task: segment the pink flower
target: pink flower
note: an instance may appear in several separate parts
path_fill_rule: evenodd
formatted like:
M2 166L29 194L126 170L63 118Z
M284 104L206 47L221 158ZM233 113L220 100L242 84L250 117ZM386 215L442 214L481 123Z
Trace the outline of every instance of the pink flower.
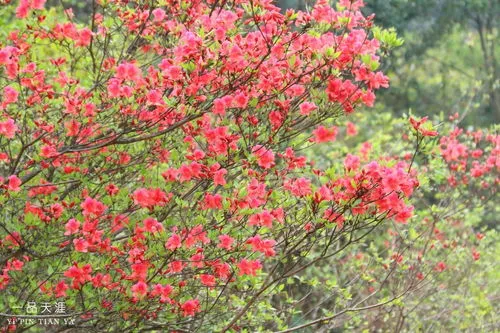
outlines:
M349 113L353 111L352 108L351 101L355 100L355 94L358 90L358 87L349 80L344 81L336 78L329 81L326 91L329 99L331 102L335 102L342 103L345 111Z
M66 232L65 230L64 236L65 234L66 236L74 234L78 232L80 226L80 222L77 220L73 218L66 223L65 228Z
M44 6L46 2L46 0L31 0L31 6L33 9L37 9L40 10L44 9Z
M422 127L423 124L427 122L428 118L429 117L423 117L422 119L418 120L412 117L409 118L410 122L413 128L418 132L425 136L433 137L438 135L439 133L436 131L430 130L423 128Z
M302 102L299 107L301 116L302 115L308 115L313 111L317 109L317 105L311 102Z
M8 49L4 48L2 49L0 49L0 65L4 65L8 63L10 60L10 53Z
M218 194L213 195L209 193L206 193L204 200L202 204L203 209L221 209L223 208L222 203L222 195Z
M110 97L115 98L120 97L121 88L120 83L119 81L115 79L114 81L113 79L109 81L107 88L108 93Z
M347 171L354 170L358 169L360 165L360 161L359 157L355 155L347 154L347 155L344 161L344 167L345 167Z
M213 101L213 105L212 112L215 114L220 115L224 115L226 111L226 105L223 99L221 98L217 98Z
M45 145L41 147L40 152L41 150L40 154L42 157L49 158L58 156L59 154L56 148L57 147L55 147L51 145Z
M373 107L375 102L376 97L372 90L368 90L367 91L361 94L361 99L365 105L369 107Z
M232 245L234 241L234 239L228 235L218 235L219 243L217 246L219 248L230 250L232 249Z
M174 290L172 286L167 284L167 285L156 284L153 288L151 292L152 297L153 296L160 296L160 302L162 303L169 302L171 301L169 297L170 293Z
M46 0L21 0L19 5L16 10L16 16L19 18L25 18L28 14L30 9L35 9L42 10L44 7Z
M156 219L149 217L143 221L144 227L146 232L154 233L158 232L163 231L163 225L156 220Z
M336 212L330 208L327 208L324 213L323 218L330 222L332 222L336 223L338 228L341 229L342 229L345 220L344 216L339 213Z
M314 141L317 143L327 142L330 141L335 141L335 140L337 133L337 127L332 127L328 129L323 126L320 126L314 130L313 133L314 137Z
M216 285L215 277L213 275L207 274L201 274L200 276L200 280L203 285L207 286L212 287Z
M146 96L147 100L150 104L162 104L163 100L162 98L162 94L158 90L154 89L148 92Z
M182 79L183 75L183 71L181 67L177 66L169 66L164 70L164 74L165 74L167 78L174 81Z
M242 259L238 265L239 273L240 277L241 275L245 275L256 276L256 271L262 268L262 267L261 263L257 260L250 260Z
M8 104L15 103L18 99L18 97L19 93L13 88L9 86L8 86L4 88L3 95L3 103L7 105Z
M69 287L68 286L64 281L59 281L61 282L57 283L55 287L54 286L55 295L57 298L66 296L66 291Z
M79 134L80 128L80 123L75 120L70 120L72 121L65 122L65 127L67 131L67 136L71 137L76 136Z
M281 112L277 111L273 111L269 113L269 120L272 125L272 129L275 130L276 130L282 125L284 118L283 114Z
M18 128L15 123L14 120L10 118L3 122L0 122L0 135L2 135L10 139L14 137L16 132L18 131Z
M76 41L75 46L80 46L85 47L90 45L92 38L93 34L91 30L89 28L85 28L78 31L78 32Z
M292 179L286 179L284 182L283 187L291 192L294 196L299 197L303 197L312 194L311 183L312 182L308 179L303 177L295 179L291 180Z
M214 185L220 185L222 186L226 184L226 181L224 177L227 174L227 170L225 169L220 169L215 172L213 177L214 183Z
M12 259L7 265L8 268L10 264L12 270L15 271L21 271L24 265L24 262L20 260L16 259Z
M226 263L217 262L212 266L214 270L216 276L221 279L228 279L229 275L230 277L231 267Z
M340 0L339 3L341 5L344 7L345 7L352 11L356 11L365 6L363 0Z
M172 273L177 273L181 272L184 269L185 265L183 262L179 261L174 261L169 264L169 271Z
M480 259L480 252L479 252L475 249L473 249L472 252L472 256L474 261L476 261Z
M406 224L411 217L413 216L413 212L414 208L413 206L405 206L400 210L398 211L394 219L396 220L394 221L404 224Z
M166 16L166 14L164 10L160 8L156 8L156 9L152 11L152 16L153 14L154 20L155 22L159 22L164 20Z
M254 251L263 253L267 256L274 256L275 254L274 246L276 243L276 241L271 239L263 239L258 235L256 235L256 236L249 238L246 243L251 245Z
M234 98L233 102L235 106L235 107L242 108L242 109L247 107L248 101L249 100L248 96L244 93L240 92L242 93L238 93Z
M150 265L146 262L142 262L138 263L135 263L131 265L132 273L130 277L133 279L140 280L145 280L147 277L147 273Z
M172 251L176 249L181 247L181 237L177 234L173 234L167 241L165 245L166 248Z
M251 215L248 219L248 225L251 226L265 226L269 228L272 227L272 222L273 224L274 217L269 211L265 210L263 212Z
M258 165L263 168L266 169L272 168L275 164L275 157L274 153L270 150L261 145L255 145L252 150L254 157L256 157Z
M188 181L189 181L193 178L198 178L201 176L202 166L201 164L195 161L192 162L192 163L188 165L184 164L179 168L178 172L180 176L179 178L181 182Z
M119 189L116 185L112 184L108 184L105 189L108 194L108 195L112 196L116 195L119 191Z
M387 192L396 191L400 189L400 182L403 178L402 179L402 175L400 175L396 172L389 172L382 178L382 183L384 187Z
M16 17L21 18L23 18L27 17L30 9L30 1L28 0L21 0L19 5L16 9Z
M148 286L145 282L141 281L140 281L131 287L131 291L133 292L133 296L136 297L142 297L146 295L148 291Z
M158 188L152 189L148 189L143 188L136 190L133 194L134 203L142 207L149 208L156 206L165 206L171 199L172 195L164 192Z
M88 197L87 197L81 205L81 207L83 211L83 215L86 216L92 216L97 217L102 215L107 208L104 204L95 199Z
M195 299L190 299L192 300L188 300L182 304L181 305L180 307L182 311L183 316L187 317L188 316L194 316L196 313L201 311L199 301Z
M123 80L126 80L137 81L142 78L142 74L141 71L138 66L134 63L126 62L124 62L117 66L116 71L116 78Z
M380 87L387 88L389 87L389 80L387 76L386 76L381 72L377 72L375 73L370 73L368 81L368 87L371 89L379 89Z
M357 128L356 127L353 123L349 122L348 121L346 132L347 136L355 136L358 132Z
M443 272L447 267L445 263L441 261L437 263L434 269L435 269L435 271L439 272Z
M22 183L22 182L16 175L12 175L8 177L8 189L11 191L16 192L20 191L20 186Z
M83 284L86 282L91 280L91 276L90 273L92 272L92 268L89 263L83 266L84 267L79 267L77 263L74 264L74 265L70 267L66 272L65 270L64 276L73 279L72 283L72 287L73 289L77 289Z
M87 240L80 238L76 238L78 239L74 239L73 242L75 249L78 252L88 252L88 248L89 244Z

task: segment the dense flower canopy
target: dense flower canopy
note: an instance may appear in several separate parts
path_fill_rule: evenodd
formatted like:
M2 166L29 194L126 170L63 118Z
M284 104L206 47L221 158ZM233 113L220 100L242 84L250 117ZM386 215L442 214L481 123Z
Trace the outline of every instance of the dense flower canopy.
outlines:
M388 43L379 29L374 37L372 18L360 13L364 1L341 1L335 6L319 0L310 12L290 11L283 13L268 0L242 1L95 1L89 24L77 23L70 9L65 9L65 20L55 20L54 10L44 10L44 1L21 0L15 11L21 25L0 42L0 167L0 203L4 216L1 226L2 272L0 290L24 303L36 295L37 299L66 299L73 312L79 314L77 327L117 325L126 330L136 326L192 332L207 324L222 332L251 324L245 313L257 299L280 281L339 251L332 244L346 238L356 242L384 221L407 223L414 209L408 201L418 183L410 161L394 157L374 160L352 151L330 169L318 166L301 150L336 140L340 129L332 122L360 106L373 107L376 90L388 87L388 78L378 69L380 44ZM442 139L444 157L450 161L461 155L460 145L452 139ZM311 249L319 249L321 255L304 260ZM474 165L476 175L488 166ZM348 128L349 136L357 133L353 123ZM18 288L27 284L30 294ZM433 132L421 132L423 136L438 135Z

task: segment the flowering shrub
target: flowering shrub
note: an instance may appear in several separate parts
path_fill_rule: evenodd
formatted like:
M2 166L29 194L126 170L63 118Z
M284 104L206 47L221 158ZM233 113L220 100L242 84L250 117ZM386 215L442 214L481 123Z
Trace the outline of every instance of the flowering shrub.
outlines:
M365 160L377 156L392 159L398 156L407 161L418 174L419 187L410 200L415 207L412 218L405 224L390 222L381 224L360 242L351 245L333 258L326 259L323 265L311 269L284 283L283 292L276 296L278 304L289 304L290 298L304 300L300 304L288 306L281 305L283 321L288 328L282 331L312 332L319 329L325 331L341 328L351 331L371 330L412 332L416 329L443 331L483 330L490 331L495 328L498 297L494 259L498 254L498 233L494 229L498 218L497 191L499 179L499 139L496 126L489 130L465 130L455 123L455 116L448 122L441 122L436 140L425 137L419 126L412 126L422 120L411 118L407 120L391 118L389 114L380 113L368 115L356 114L356 125L365 129L369 123L372 131L353 134L353 125L338 133L345 141L335 143L325 151L319 145L313 153L318 157L318 164L326 164L338 158L339 152L345 149ZM396 139L409 129L414 133ZM431 127L423 127L428 131L437 131ZM414 153L415 145L419 147L419 153Z
M379 48L387 49L400 43L393 33L373 27L372 18L361 14L362 1L341 1L334 7L321 0L308 12L281 11L269 1L93 1L91 19L85 24L75 22L71 9L44 9L44 1L23 1L3 7L15 12L20 28L12 29L0 45L0 176L0 203L3 215L0 234L2 308L9 314L31 301L48 302L63 298L76 321L70 327L78 329L201 331L276 330L285 325L271 315L280 307L260 302L275 295L282 282L338 254L386 223L406 224L414 212L408 200L418 183L412 161L402 158L368 158L368 148L361 154L348 153L328 167L317 166L304 150L336 140L339 129L332 122L362 106L373 107L376 89L388 87L388 78L379 70ZM435 133L419 131L416 154L425 137ZM354 123L347 127L350 136L357 135ZM4 322L6 330L15 330L17 325Z

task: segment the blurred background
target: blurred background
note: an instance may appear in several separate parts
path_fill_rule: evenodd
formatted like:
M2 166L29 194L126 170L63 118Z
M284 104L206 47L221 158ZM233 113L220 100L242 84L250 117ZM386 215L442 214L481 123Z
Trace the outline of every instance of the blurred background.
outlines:
M375 13L375 23L385 28L394 27L398 33L405 41L404 45L391 54L385 63L383 70L391 79L391 88L377 94L379 108L397 115L410 112L421 116L426 115L444 114L444 119L450 114L460 113L462 126L482 126L500 122L500 88L499 49L500 1L496 0L364 0L366 6L363 11L367 15ZM309 8L316 2L311 0L278 0L277 5L285 10L288 8L305 9Z

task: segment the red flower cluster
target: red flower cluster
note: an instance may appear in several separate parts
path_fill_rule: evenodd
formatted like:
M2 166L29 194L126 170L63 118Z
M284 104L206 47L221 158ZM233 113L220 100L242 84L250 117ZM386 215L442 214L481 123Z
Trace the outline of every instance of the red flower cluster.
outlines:
M22 253L27 259L7 261L0 282L0 289L18 288L29 274L44 284L40 292L82 299L82 312L92 303L94 313L85 313L89 320L107 320L135 316L151 319L161 316L176 329L192 324L175 316L197 317L200 312L223 307L229 290L245 301L252 295L236 284L252 283L283 259L293 262L310 236L320 238L332 233L349 232L351 220L370 221L392 218L406 224L414 209L407 201L417 183L405 163L365 162L370 149L367 145L362 158L349 153L343 161L334 161L336 173L321 169L300 153L306 146L337 140L338 129L329 122L361 105L373 106L376 90L388 86L388 77L367 67L361 59L378 62L379 43L370 32L373 22L359 11L364 1L342 1L336 8L321 0L308 12L282 12L269 1L164 1L154 7L142 1L97 1L90 26L78 26L69 19L45 20L42 0L21 0L16 12L24 29L9 32L7 40L0 43L0 80L2 89L0 107L0 162L8 172L0 178L0 193L18 225L8 225L0 243L2 250ZM58 272L47 273L47 262L59 262ZM354 123L347 127L348 136L357 134ZM422 119L414 127L424 135L434 134L421 129ZM102 310L111 316L93 316ZM21 269L25 275L9 273ZM200 293L200 284L208 293Z

